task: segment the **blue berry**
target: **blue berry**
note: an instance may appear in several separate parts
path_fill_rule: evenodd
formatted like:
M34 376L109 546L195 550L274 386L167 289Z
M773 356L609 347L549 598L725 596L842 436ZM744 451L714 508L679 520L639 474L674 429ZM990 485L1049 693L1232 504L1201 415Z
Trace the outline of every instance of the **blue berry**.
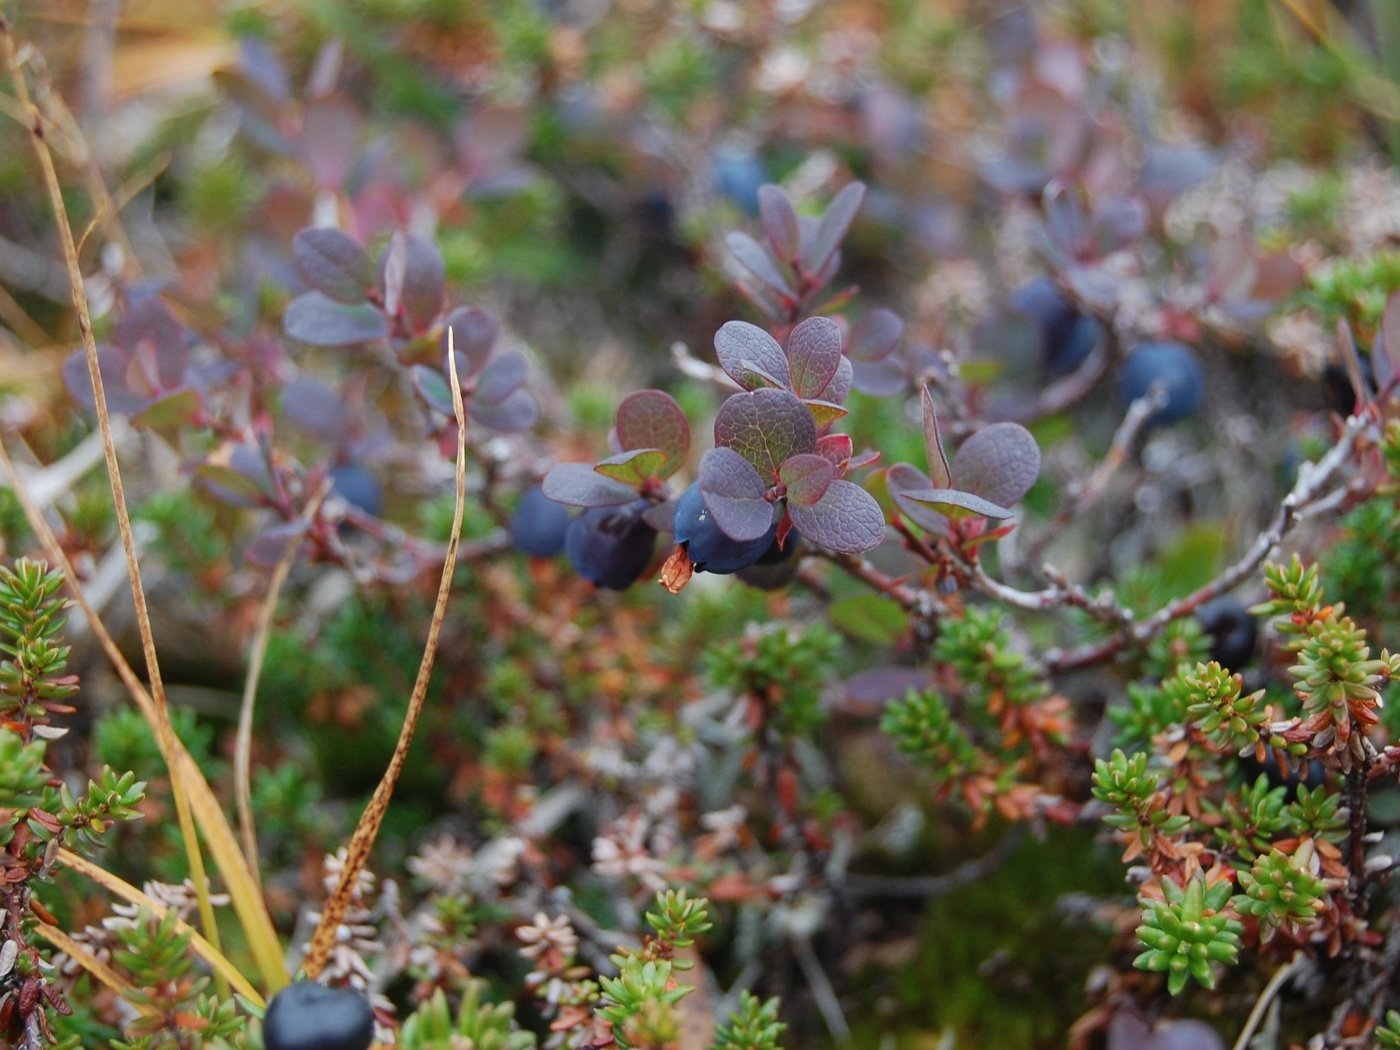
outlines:
M758 214L758 189L770 180L762 160L750 147L730 144L722 146L717 149L712 162L712 175L715 191L738 204L747 214Z
M566 507L546 497L539 486L532 486L524 491L510 523L510 534L513 545L520 552L538 557L553 557L564 549L566 532L571 519Z
M624 590L637 580L646 570L652 559L657 532L642 517L651 506L648 500L638 500L621 506L597 507L587 509L570 523L566 531L565 549L574 571L600 588Z
M1192 352L1182 344L1174 342L1143 343L1128 355L1121 372L1118 389L1119 400L1125 407L1146 394L1159 378L1166 386L1167 402L1148 419L1149 426L1179 421L1195 413L1200 406L1204 391L1204 377L1201 367Z
M372 473L358 464L349 463L333 468L329 474L332 484L331 493L367 514L378 517L382 509L382 490L378 481Z
M300 980L286 987L273 998L267 1009L263 1025L265 1050L368 1050L373 1040L374 1020L372 1011L364 996L350 988L330 987L309 980Z
M1019 287L1010 297L1010 307L1034 326L1038 335L1042 362L1049 371L1060 374L1071 372L1083 362L1100 339L1103 331L1096 319L1080 312L1050 277L1038 277Z
M1238 671L1248 664L1253 657L1257 635L1257 621L1240 602L1230 597L1221 597L1203 605L1195 612L1202 629L1212 637L1211 658L1229 671Z
M723 574L734 573L757 562L772 546L776 532L776 526L753 541L734 541L722 531L705 505L698 484L694 483L686 490L677 502L673 520L673 529L677 543L685 545L694 570Z

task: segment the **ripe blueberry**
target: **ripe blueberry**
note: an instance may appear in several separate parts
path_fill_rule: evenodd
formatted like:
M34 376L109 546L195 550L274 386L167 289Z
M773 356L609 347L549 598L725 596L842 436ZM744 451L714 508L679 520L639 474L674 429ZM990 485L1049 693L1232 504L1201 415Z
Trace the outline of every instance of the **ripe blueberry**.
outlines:
M331 493L368 515L378 517L382 509L382 489L375 476L362 466L352 463L346 463L332 469L329 474L332 484Z
M1027 282L1011 294L1010 303L1012 309L1034 325L1039 337L1041 360L1049 372L1062 374L1073 371L1085 360L1101 337L1101 328L1094 318L1080 312L1049 277L1040 277Z
M761 158L750 147L730 144L717 148L712 161L712 177L715 190L737 204L747 213L756 214L758 210L758 189L769 180L766 169Z
M510 534L513 545L520 552L538 557L552 557L564 549L566 532L571 519L566 507L546 497L539 486L532 486L524 491L510 523Z
M1127 356L1120 376L1118 390L1119 400L1125 408L1150 390L1155 382L1161 379L1166 389L1166 403L1148 418L1148 425L1172 423L1192 415L1200 406L1204 390L1203 372L1193 353L1184 345L1174 342L1142 343Z
M1241 603L1230 597L1221 597L1203 605L1195 612L1200 625L1212 638L1211 658L1229 671L1238 671L1249 663L1253 656L1257 634L1256 620Z
M651 505L647 500L638 500L624 505L589 508L571 521L566 531L565 551L576 572L599 587L618 590L626 589L640 577L652 560L657 532L642 517Z
M364 996L353 989L327 986L308 980L300 980L286 987L273 998L267 1009L263 1025L265 1050L367 1050L372 1043L374 1031L373 1013Z
M677 543L685 545L694 570L723 574L734 573L757 562L773 544L777 526L771 527L764 535L749 541L735 541L722 531L705 505L698 484L694 483L686 490L677 502L673 520L673 529Z

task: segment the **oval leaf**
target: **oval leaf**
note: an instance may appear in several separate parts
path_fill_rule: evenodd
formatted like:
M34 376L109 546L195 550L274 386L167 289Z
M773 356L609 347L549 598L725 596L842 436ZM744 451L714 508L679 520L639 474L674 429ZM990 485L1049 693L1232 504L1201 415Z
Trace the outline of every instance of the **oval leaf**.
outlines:
M926 457L933 488L945 488L951 485L952 475L946 455L944 451L938 425L936 409L927 386L921 388L921 408Z
M851 358L857 361L875 362L887 358L904 332L904 322L892 311L883 308L870 311L853 327L847 352Z
M779 264L768 250L747 234L735 231L726 235L726 246L738 263L776 293L791 299L795 294L779 268Z
M795 325L789 337L787 351L793 392L800 397L817 397L835 377L842 358L842 342L840 328L829 317L811 317Z
M878 546L885 536L886 526L884 515L877 501L860 486L845 480L833 481L822 499L812 506L788 505L788 511L798 531L805 540L839 553L860 553Z
M766 184L758 189L759 214L765 234L774 252L785 261L796 261L800 248L800 236L798 219L792 204L787 195L778 185Z
M545 496L557 502L583 507L610 506L630 502L637 499L637 492L631 487L620 483L598 473L592 465L584 463L562 463L554 466L544 477L541 487Z
M351 305L362 304L373 281L371 262L361 246L343 231L329 227L309 227L298 232L293 239L293 253L298 270L310 287L339 302Z
M950 517L958 518L973 514L996 520L1004 520L1012 517L1013 511L973 493L955 489L944 488L907 491L902 494L905 499L938 509Z
M977 494L998 505L1009 507L1020 501L1038 477L1041 457L1039 448L1031 434L1022 425L1012 422L1000 422L984 428L965 441L959 449L953 463L952 477L955 487Z
M368 304L350 305L337 302L317 290L296 297L289 305L284 316L283 329L289 338L304 345L322 347L338 347L358 345L385 337L388 332L387 320L380 312Z
M721 447L708 451L700 462L699 481L702 497L716 524L731 539L744 542L761 538L773 525L773 506L765 497L767 486L749 462L731 449Z
M655 478L662 476L668 460L667 452L659 449L638 449L624 452L604 460L595 466L595 471L604 476L638 489Z
M907 497L909 493L925 492L929 489L928 478L910 464L894 464L885 473L886 486L895 504L901 512L920 528L934 535L948 535L949 521L945 515Z
M815 423L806 405L787 391L765 389L746 394L736 394L727 399L717 414L714 429L716 445L732 449L741 455L769 482L777 477L780 466L791 455L814 451L817 437Z
M502 402L525 383L528 373L528 366L523 354L512 352L493 358L477 378L474 395L474 400L498 404Z
M459 356L459 375L464 377L474 375L482 370L495 347L500 333L499 324L492 314L477 307L458 307L449 313L441 339L441 346L444 356L448 351L448 330L452 332L455 349Z
M528 390L518 389L498 403L474 401L468 409L468 415L472 420L498 432L515 433L529 429L538 421L540 414L538 402Z
M822 499L835 477L836 471L830 460L818 453L805 453L789 457L782 465L779 472L779 479L785 487L789 505L805 506L815 504Z
M680 466L689 451L691 434L688 422L683 411L670 395L658 390L643 390L631 394L619 404L615 419L615 430L620 447L624 450L641 449L662 449L671 461L672 471Z
M752 376L752 366L756 366L783 386L791 384L787 358L781 346L768 332L748 322L730 321L723 325L715 335L714 344L719 362L724 371L745 389L749 390L768 385L764 378Z
M853 384L854 368L852 361L843 356L839 360L837 369L831 380L823 390L817 395L815 399L837 405L844 405Z
M859 182L852 182L842 189L831 202L803 252L803 267L809 273L820 273L840 246L864 198L865 186Z

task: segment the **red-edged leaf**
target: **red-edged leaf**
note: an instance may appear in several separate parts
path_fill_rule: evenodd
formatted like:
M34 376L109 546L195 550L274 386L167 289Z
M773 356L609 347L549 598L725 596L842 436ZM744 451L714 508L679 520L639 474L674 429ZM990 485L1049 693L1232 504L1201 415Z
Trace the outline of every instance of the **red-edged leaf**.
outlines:
M298 232L293 238L293 254L299 272L310 287L339 302L352 305L363 303L373 282L373 270L368 256L357 242L341 230L330 227L307 227Z
M457 307L447 316L441 340L441 346L444 357L448 351L448 331L452 331L452 337L458 356L459 376L466 378L480 372L487 362L496 345L500 332L499 323L489 312L476 307Z
M445 267L441 255L435 246L413 235L396 230L380 261L381 278L384 284L384 297L386 309L392 316L400 305L404 315L416 330L422 330L437 317L442 309L445 285Z
M1039 473L1041 456L1035 440L1022 425L1012 422L999 422L980 430L961 445L954 459L952 476L955 487L981 496L993 503L1005 507L1014 506L1033 485Z
M706 453L700 462L699 483L704 502L721 531L734 540L749 541L764 535L772 525L774 507L765 497L767 486L751 464L736 452L727 448L715 448Z
M805 453L789 457L780 467L779 479L786 488L786 494L789 506L802 506L815 504L822 499L837 474L831 461L817 453Z
M847 233L864 198L865 188L861 182L852 182L842 189L831 202L816 228L809 243L804 246L802 254L803 268L809 273L820 274L829 263Z
M615 419L615 431L620 447L624 450L651 448L664 450L670 462L668 473L678 469L688 454L691 437L690 427L683 411L671 396L659 390L643 390L631 394L619 404Z
M158 298L148 298L131 307L116 328L112 342L128 351L139 364L141 379L129 378L128 389L135 393L155 396L178 388L183 384L188 360L188 343L185 329Z
M875 362L884 359L891 353L904 331L904 322L890 310L881 308L871 311L858 321L851 331L847 353L854 361Z
M774 252L785 262L796 261L800 248L800 233L797 215L786 193L778 185L766 184L758 189L758 202L760 218L767 238Z
M640 488L651 480L660 476L667 465L668 456L665 451L658 449L637 449L627 451L604 460L595 466L595 471L604 476L635 488Z
M381 339L388 334L388 325L384 315L368 304L350 305L338 302L317 291L312 291L296 297L288 305L283 322L283 329L288 338L305 345L320 347L340 347L357 345Z
M927 387L922 387L921 392L921 402L925 448L932 488L945 488L951 486L951 471L943 448L938 426L936 411L931 395Z
M545 496L558 502L583 507L618 505L638 499L636 489L599 474L592 465L584 463L562 463L554 466L544 477L541 487Z
M839 326L828 317L811 317L797 324L789 336L787 350L793 392L804 398L816 398L835 377L842 358L842 340Z
M832 482L821 500L811 506L789 505L788 510L800 534L808 541L839 553L860 553L878 546L885 536L886 523L878 502L866 491L852 482L837 480Z
M973 514L996 520L1004 520L1013 516L1013 511L975 494L956 489L943 488L917 491L907 491L902 494L904 498L939 510L950 517L958 518Z
M825 401L815 400L803 401L811 413L815 425L820 432L848 414L848 410L840 405Z
M777 385L787 387L791 383L787 358L782 348L770 334L757 326L743 321L730 321L723 325L715 335L714 344L720 365L728 375L746 389L769 385L768 376L777 381ZM762 370L763 376L757 379L751 377L755 366Z
M880 460L882 455L879 450L869 450L857 456L853 456L846 464L847 471L854 471L875 464Z
M735 259L754 276L776 293L790 298L796 295L770 252L747 234L734 230L726 236L726 246Z
M927 532L937 535L948 535L950 523L946 515L908 497L910 493L920 493L929 491L929 478L912 465L900 463L892 466L885 472L886 486L896 506L913 523Z
M850 458L853 451L853 443L850 435L837 433L825 435L819 438L817 444L817 453L825 457L836 469L841 470Z
M779 467L791 455L814 451L816 444L816 428L809 410L804 403L785 390L764 389L750 393L733 395L723 404L717 414L714 429L716 446L731 448L748 460L766 481L776 478Z

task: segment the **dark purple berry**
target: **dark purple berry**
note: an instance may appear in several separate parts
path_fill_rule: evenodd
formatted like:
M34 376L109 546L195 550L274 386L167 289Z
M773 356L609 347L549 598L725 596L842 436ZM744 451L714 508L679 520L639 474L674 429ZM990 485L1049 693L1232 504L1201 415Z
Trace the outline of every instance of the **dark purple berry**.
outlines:
M510 534L513 545L520 552L538 557L552 557L564 550L566 533L570 522L570 516L567 508L545 496L539 486L532 486L524 491L510 523Z
M1128 355L1119 378L1118 394L1120 402L1125 408L1134 401L1146 395L1159 379L1166 388L1166 403L1148 418L1149 426L1177 422L1195 413L1200 406L1204 391L1204 374L1193 353L1184 345L1174 342L1142 343Z
M657 531L644 520L643 515L652 506L648 500L639 500L620 506L588 508L570 523L566 531L565 550L575 572L599 587L618 590L626 589L644 573L652 560Z
M333 468L329 474L332 484L331 494L339 498L368 515L378 517L382 509L382 489L376 477L364 467L353 463L348 463Z
M1222 597L1204 604L1195 613L1203 630L1211 636L1212 644L1210 657L1231 672L1240 670L1249 664L1253 656L1257 637L1257 624L1255 619L1240 602L1230 597Z
M1102 331L1098 322L1091 316L1081 313L1049 277L1038 277L1019 287L1010 297L1010 308L1031 323L1037 332L1042 364L1053 373L1068 373L1077 368L1087 357L1101 337Z
M374 1017L369 1004L361 993L349 988L329 987L310 980L300 980L286 987L273 998L267 1009L263 1025L265 1050L369 1050L374 1034Z
M762 536L750 541L736 541L722 531L705 505L697 482L691 485L677 501L673 521L673 529L677 543L685 546L694 570L721 574L731 574L757 562L773 544L776 533L776 525Z

